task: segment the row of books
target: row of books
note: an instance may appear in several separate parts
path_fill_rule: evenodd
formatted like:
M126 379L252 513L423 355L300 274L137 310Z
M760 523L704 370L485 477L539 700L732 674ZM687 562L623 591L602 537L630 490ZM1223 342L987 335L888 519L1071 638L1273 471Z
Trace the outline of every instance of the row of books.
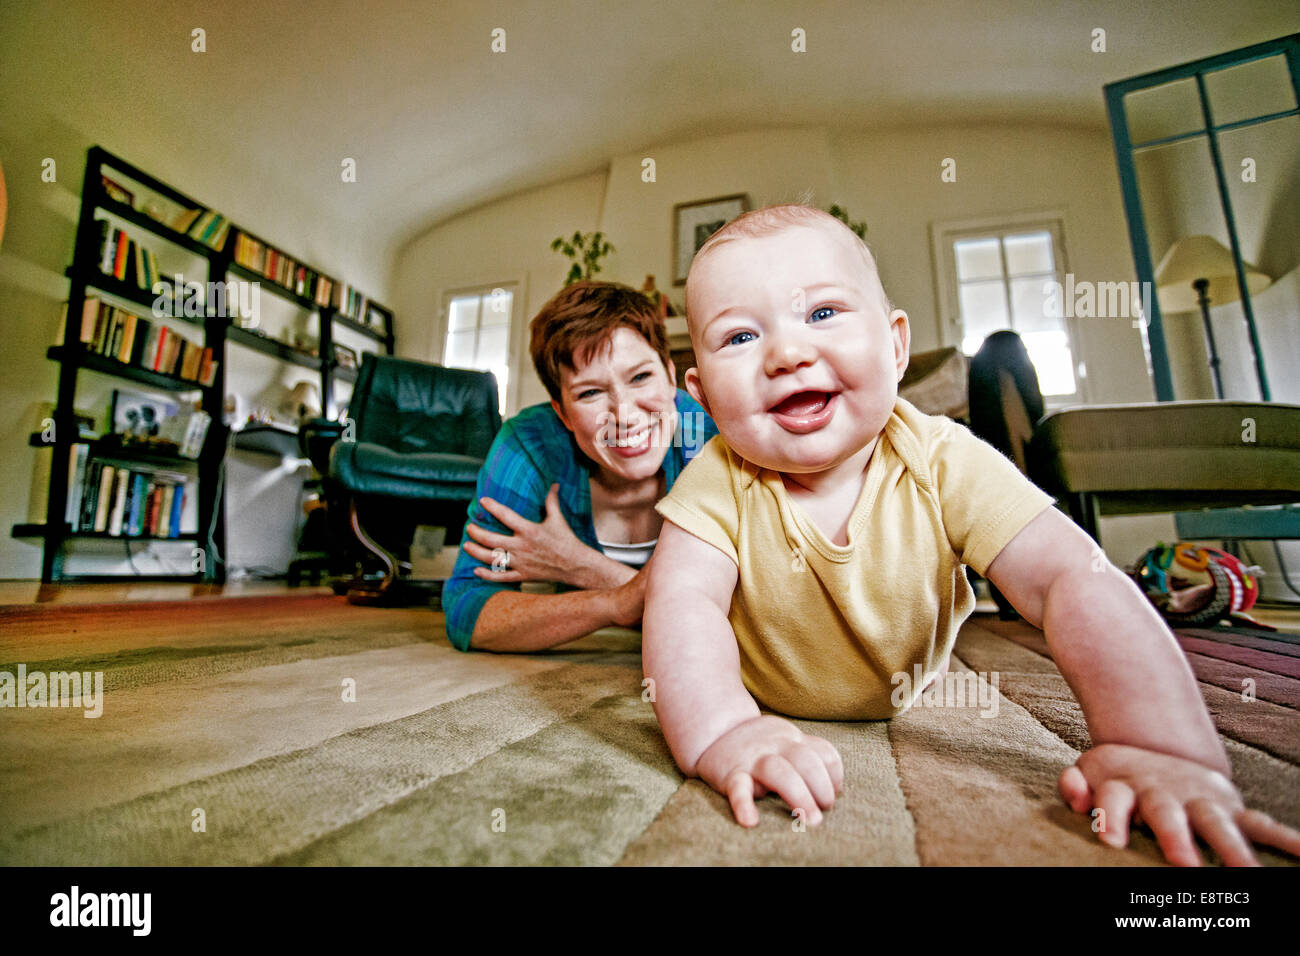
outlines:
M69 490L65 519L74 533L106 533L112 536L176 538L181 534L182 517L190 490L190 477L182 474L115 465L91 456L88 444L78 443L73 446L69 461Z
M216 250L223 249L232 224L227 218L213 210L200 207L185 207L153 194L152 198L142 199L143 211L151 217L163 223L173 230L187 235ZM101 168L101 183L109 198L138 209L134 193L103 173Z
M243 232L236 234L234 257L237 263L322 306L332 306L339 314L362 322L367 309L368 299L350 284L335 280L300 264L274 247L269 246Z
M185 231L189 236L215 250L220 250L224 248L232 224L230 220L214 210L208 209L202 211Z
M152 290L155 282L165 278L161 274L153 251L141 245L127 235L124 230L114 227L106 220L99 220L101 239L99 267L103 273L134 284L141 289Z
M314 271L278 250L241 231L236 231L233 257L237 263L319 305L332 307L341 315L370 326L383 327L382 319L371 316L367 297L350 285ZM129 279L142 288L151 290L161 277L153 253L101 219L101 271L120 279ZM214 249L223 249L233 223L212 209L179 207L156 199L144 208L148 214L178 232L184 233ZM102 176L104 187L110 198L135 207L134 195L107 176Z
M93 296L86 296L79 331L79 340L91 351L127 364L209 386L213 383L219 360L214 357L212 349L195 343L158 321L153 322L121 308L110 305ZM67 324L67 302L63 306L63 325Z
M319 274L276 249L257 240L245 233L237 233L234 249L234 258L237 263L322 306L330 305L335 284L329 277Z

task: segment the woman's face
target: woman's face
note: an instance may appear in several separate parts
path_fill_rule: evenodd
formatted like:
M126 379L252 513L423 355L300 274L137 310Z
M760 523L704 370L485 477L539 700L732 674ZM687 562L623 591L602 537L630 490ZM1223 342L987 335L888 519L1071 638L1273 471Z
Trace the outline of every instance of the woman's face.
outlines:
M571 430L580 449L599 466L607 478L630 483L656 476L676 432L675 379L665 368L660 356L636 330L621 326L612 333L608 347L575 359L576 369L561 368L560 401L551 403L566 427Z

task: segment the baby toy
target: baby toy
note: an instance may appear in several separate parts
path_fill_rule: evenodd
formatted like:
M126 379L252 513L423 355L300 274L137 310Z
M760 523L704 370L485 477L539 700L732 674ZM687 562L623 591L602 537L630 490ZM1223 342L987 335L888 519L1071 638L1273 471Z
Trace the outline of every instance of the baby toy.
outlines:
M1275 629L1256 620L1247 613L1257 602L1259 591L1257 579L1261 572L1258 566L1246 566L1238 558L1219 549L1181 542L1169 547L1162 542L1141 556L1129 570L1129 574L1170 624L1186 626L1213 624L1221 620L1271 630Z

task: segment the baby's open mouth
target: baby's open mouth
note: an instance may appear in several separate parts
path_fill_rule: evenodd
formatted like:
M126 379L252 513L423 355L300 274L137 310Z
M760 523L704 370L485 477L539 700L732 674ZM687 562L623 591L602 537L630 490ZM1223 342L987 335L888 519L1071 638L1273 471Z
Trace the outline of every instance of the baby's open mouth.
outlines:
M794 418L806 418L816 415L825 408L831 398L830 393L807 391L797 393L786 398L769 409L773 413Z

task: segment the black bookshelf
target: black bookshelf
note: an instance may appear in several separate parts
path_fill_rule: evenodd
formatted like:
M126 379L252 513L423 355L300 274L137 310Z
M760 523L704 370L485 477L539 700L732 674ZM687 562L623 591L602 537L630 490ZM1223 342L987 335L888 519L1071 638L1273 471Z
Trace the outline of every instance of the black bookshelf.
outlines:
M42 582L99 580L120 575L65 575L63 567L67 543L79 540L125 542L129 553L131 542L210 541L225 554L224 507L219 495L229 432L223 421L226 374L232 355L227 344L258 351L275 359L319 371L324 408L332 405L334 381L355 381L356 370L338 365L334 357L334 326L366 335L389 355L394 351L393 312L373 300L361 299L365 311L359 318L344 314L235 261L236 235L247 232L231 222L221 248L213 247L111 195L102 178L126 178L184 210L216 211L96 145L88 150L72 262L65 273L70 283L63 345L49 347L46 357L59 364L59 383L54 418L55 441L35 433L28 441L33 446L50 448L52 457L45 522L14 524L11 536L43 541ZM156 322L153 292L100 270L101 220L111 217L132 225L138 231L204 260L206 276L186 276L188 280L219 282L234 277L258 283L260 288L320 317L319 356L245 329L205 307L202 317L166 314L167 321L198 327L217 364L209 384L127 363L97 352L80 341L82 309L89 295L114 299ZM149 468L197 472L198 532L169 537L76 531L65 521L70 457L75 444L87 444L89 458ZM176 393L197 393L212 422L198 460L79 436L75 406L78 377L83 371L125 379L152 389ZM212 555L198 574L136 575L132 579L225 581L225 566ZM295 263L336 284L338 280L295 259ZM379 318L374 326L364 321L370 314Z

